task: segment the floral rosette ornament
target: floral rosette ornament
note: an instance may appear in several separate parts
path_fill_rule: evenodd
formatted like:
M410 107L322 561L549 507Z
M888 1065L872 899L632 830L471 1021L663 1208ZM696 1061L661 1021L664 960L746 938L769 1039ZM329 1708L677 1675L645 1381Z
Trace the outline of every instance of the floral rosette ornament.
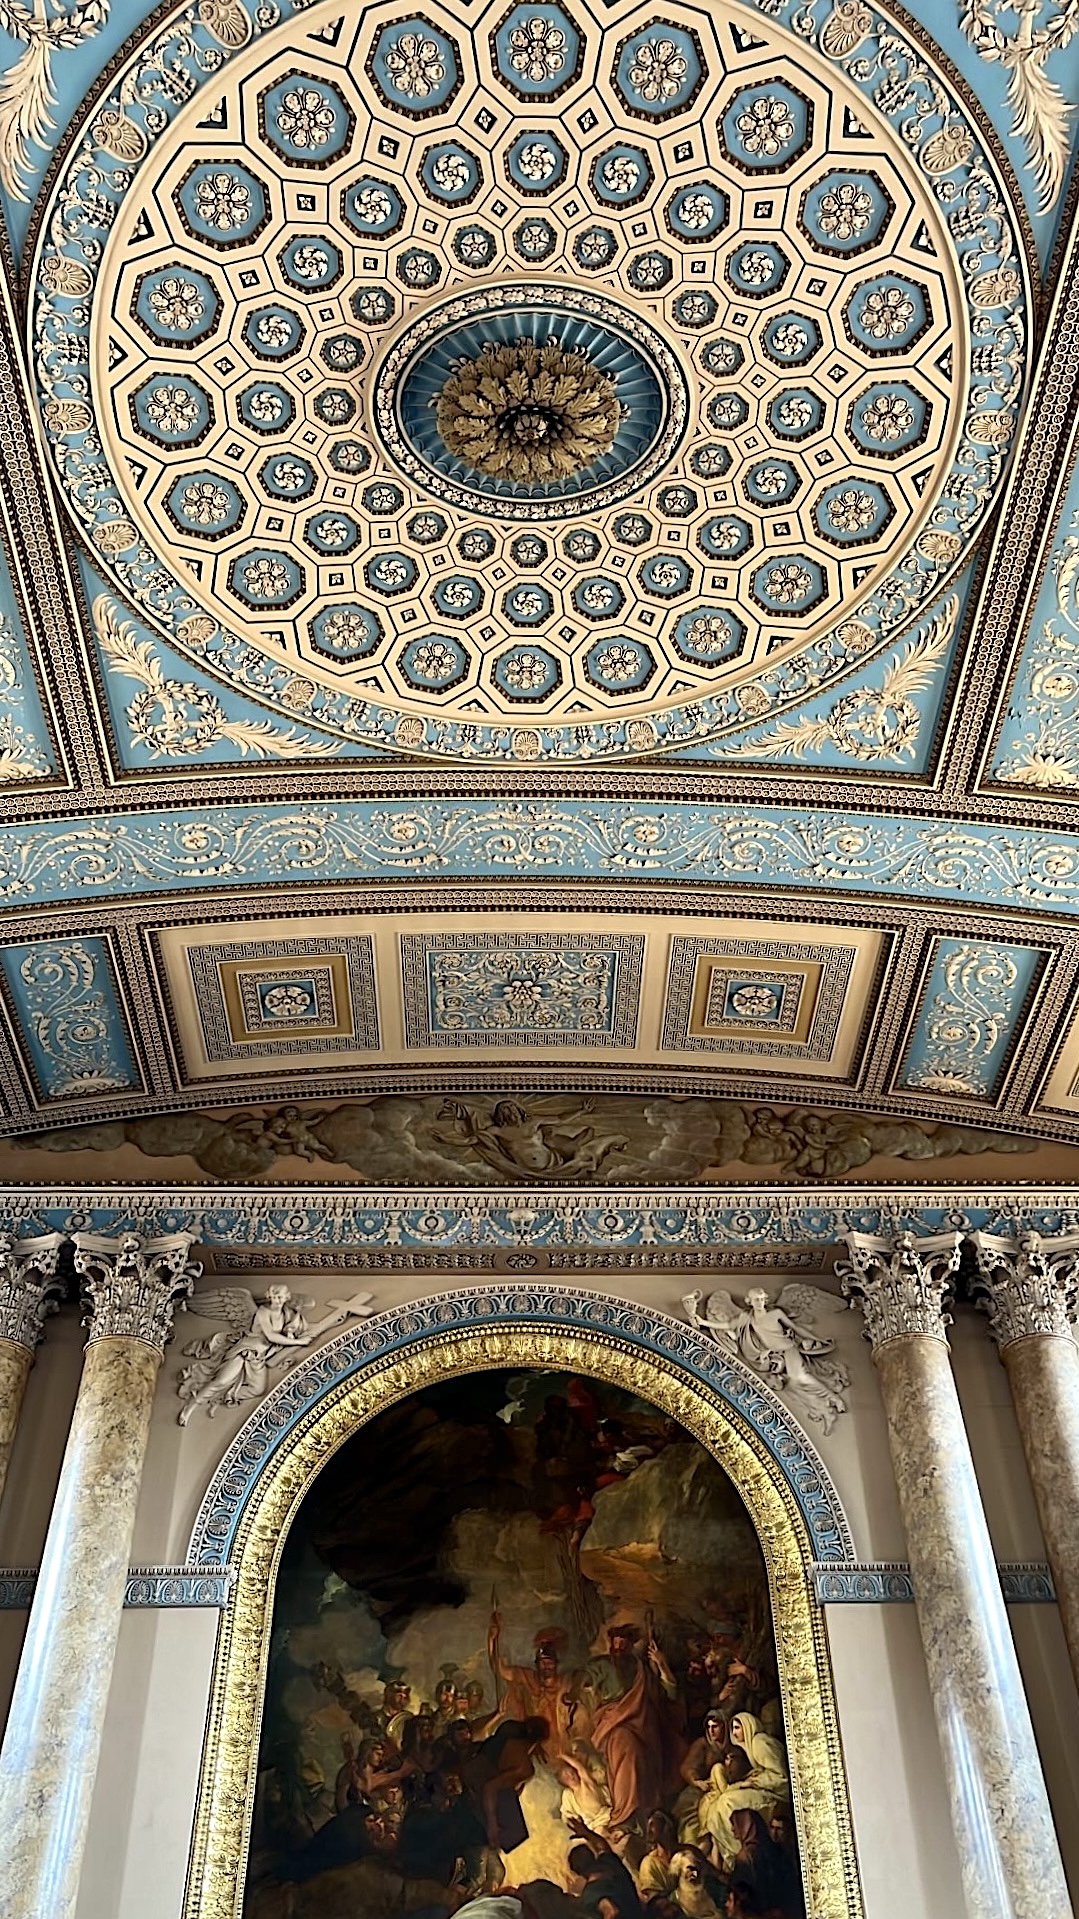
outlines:
M542 346L524 339L512 344L492 346L454 370L436 398L438 428L446 446L475 470L497 478L538 486L571 477L588 468L612 449L623 413L612 381L579 350L566 351L555 341Z

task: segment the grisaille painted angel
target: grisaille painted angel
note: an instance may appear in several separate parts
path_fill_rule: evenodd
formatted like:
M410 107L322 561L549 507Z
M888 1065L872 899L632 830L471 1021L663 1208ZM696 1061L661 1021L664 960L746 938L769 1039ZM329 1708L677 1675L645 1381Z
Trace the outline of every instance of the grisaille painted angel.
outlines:
M345 1300L329 1300L325 1316L311 1323L305 1315L315 1302L312 1298L293 1294L286 1285L272 1285L260 1300L245 1287L228 1287L196 1294L191 1307L200 1317L225 1321L227 1329L207 1339L189 1343L182 1350L194 1363L181 1370L176 1391L183 1403L178 1422L184 1426L197 1406L205 1406L211 1418L219 1406L238 1404L261 1396L269 1388L270 1374L290 1364L296 1353L349 1318L370 1316L374 1309L372 1293L362 1291Z
M819 1288L795 1283L786 1285L774 1301L761 1287L748 1289L740 1306L727 1290L716 1290L703 1302L700 1290L683 1296L682 1304L692 1323L735 1351L747 1366L765 1378L799 1413L821 1425L827 1435L840 1414L846 1410L845 1391L851 1380L846 1366L834 1358L835 1342L813 1329L816 1316L823 1307L839 1308L840 1302Z

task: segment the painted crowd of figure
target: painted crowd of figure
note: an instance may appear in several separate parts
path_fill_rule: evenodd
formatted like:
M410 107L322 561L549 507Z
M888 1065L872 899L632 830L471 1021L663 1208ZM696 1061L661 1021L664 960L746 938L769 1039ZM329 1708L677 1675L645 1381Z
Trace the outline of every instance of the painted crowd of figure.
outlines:
M332 1785L310 1764L292 1795L261 1793L246 1911L253 1919L312 1918L491 1919L805 1919L777 1679L734 1619L711 1632L667 1623L659 1637L653 1616L607 1625L594 1641L604 1647L575 1669L564 1664L568 1636L555 1628L538 1632L527 1664L509 1658L502 1618L491 1616L487 1655L496 1696L491 1703L483 1683L447 1666L431 1700L418 1699L403 1677L388 1680L380 1709L350 1689L341 1672L323 1664L314 1677L355 1725L342 1739L342 1764ZM563 1834L561 1878L514 1875L514 1855L529 1839L530 1782L545 1785ZM260 1846L268 1872L259 1888Z

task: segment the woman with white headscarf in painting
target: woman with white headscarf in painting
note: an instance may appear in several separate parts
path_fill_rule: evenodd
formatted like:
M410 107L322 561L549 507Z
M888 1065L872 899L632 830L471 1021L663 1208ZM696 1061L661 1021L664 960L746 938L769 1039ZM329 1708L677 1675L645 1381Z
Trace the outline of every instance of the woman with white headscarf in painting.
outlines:
M728 1731L730 1745L721 1762L712 1768L708 1790L702 1796L696 1816L700 1830L712 1839L720 1865L727 1867L741 1844L731 1824L731 1814L740 1807L764 1813L777 1802L789 1802L790 1784L785 1751L781 1742L765 1732L760 1719L750 1713L738 1713L732 1718Z

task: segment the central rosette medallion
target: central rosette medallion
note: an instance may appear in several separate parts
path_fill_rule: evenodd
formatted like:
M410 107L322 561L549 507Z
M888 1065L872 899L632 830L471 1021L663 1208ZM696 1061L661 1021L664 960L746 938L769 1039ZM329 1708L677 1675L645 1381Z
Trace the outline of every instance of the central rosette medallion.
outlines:
M667 0L659 14L606 21L571 0L481 0L467 18L433 0L411 15L318 0L300 13L243 0L189 6L169 43L177 74L158 86L143 44L79 118L39 221L30 341L54 473L93 559L95 600L128 608L141 646L164 644L246 701L262 701L298 753L359 749L552 762L683 751L755 753L786 712L811 697L836 716L828 690L949 600L996 490L1019 397L1029 292L1002 185L963 104L934 68L931 116L883 98L870 36L847 67L758 4ZM992 218L950 221L947 207L992 205Z
M453 371L437 398L437 426L447 448L479 472L533 486L577 475L613 449L622 412L613 381L594 366L581 350L565 352L555 340L541 346L528 339L488 349Z
M682 439L690 410L685 378L674 352L657 327L626 305L572 286L512 281L429 306L394 343L375 374L374 423L389 457L411 480L447 503L507 519L564 518L623 499L668 466Z

